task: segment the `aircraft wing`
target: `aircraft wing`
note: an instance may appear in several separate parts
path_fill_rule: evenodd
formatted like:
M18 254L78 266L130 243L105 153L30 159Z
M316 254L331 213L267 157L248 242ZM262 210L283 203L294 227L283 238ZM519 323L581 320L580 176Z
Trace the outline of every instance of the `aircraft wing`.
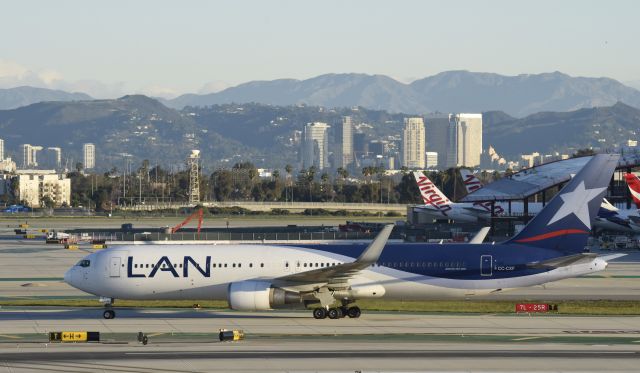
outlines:
M598 256L596 253L581 253L577 254L554 258L548 260L528 263L526 267L538 269L549 268L557 268L566 266L574 264L590 262Z
M388 224L383 228L369 245L355 261L299 273L292 274L274 279L274 283L278 283L284 286L293 286L301 284L327 284L334 288L348 287L348 280L360 271L370 266L376 262L382 252L394 226L393 224Z

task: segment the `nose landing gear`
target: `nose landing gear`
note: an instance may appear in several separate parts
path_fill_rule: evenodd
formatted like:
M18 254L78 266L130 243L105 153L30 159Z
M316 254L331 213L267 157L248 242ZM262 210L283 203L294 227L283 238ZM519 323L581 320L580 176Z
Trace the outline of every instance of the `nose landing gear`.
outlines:
M111 319L115 318L116 314L112 307L114 300L113 298L109 298L101 297L100 302L104 304L105 310L103 313L103 318L106 319Z
M111 319L115 318L115 311L111 309L108 309L104 311L103 314L104 319Z

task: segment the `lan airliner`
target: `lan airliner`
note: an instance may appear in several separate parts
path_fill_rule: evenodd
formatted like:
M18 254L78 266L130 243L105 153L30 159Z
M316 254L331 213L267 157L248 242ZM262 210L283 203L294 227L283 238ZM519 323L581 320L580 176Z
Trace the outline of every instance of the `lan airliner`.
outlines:
M448 244L445 249L440 244L386 244L393 226L385 226L370 244L284 245L151 245L114 247L91 254L82 259L65 274L65 281L78 289L99 296L107 306L102 316L108 319L116 317L112 305L115 299L210 299L227 300L231 309L249 311L288 308L312 308L314 318L360 317L361 312L354 302L363 299L376 298L417 300L450 297L464 297L535 285L605 270L608 261L621 255L598 256L584 251L591 227L618 159L617 155L602 154L594 157L550 202L522 231L508 241L498 244Z

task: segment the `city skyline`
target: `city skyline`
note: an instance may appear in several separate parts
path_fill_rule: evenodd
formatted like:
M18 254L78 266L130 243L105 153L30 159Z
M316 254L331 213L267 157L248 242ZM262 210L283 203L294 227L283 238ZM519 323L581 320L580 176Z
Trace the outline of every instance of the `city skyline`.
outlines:
M249 1L226 3L200 2L198 12L173 1L95 4L71 1L61 3L26 1L5 4L0 30L9 36L15 30L21 30L21 38L8 38L0 55L0 87L31 85L85 92L97 98L116 97L126 93L142 93L154 96L172 97L184 93L210 93L251 80L304 79L328 73L358 73L387 75L404 82L450 70L465 70L513 75L561 71L573 76L610 77L625 83L640 81L640 73L635 65L640 53L634 46L637 28L634 16L640 8L640 4L632 1L617 2L614 9L601 2L567 1L559 3L548 1L527 5L505 1L492 1L491 6L469 0L446 3L404 1L401 5L382 2L329 2L305 4L287 1L265 2ZM335 30L307 27L309 19L343 25ZM463 50L474 59L460 59L452 49ZM451 18L443 15L456 15L456 23L465 27L449 27ZM379 58L381 53L389 56L400 55L404 58ZM361 10L366 6L367 18L361 18ZM216 41L215 48L209 48L211 39ZM114 19L118 19L118 27L111 27Z

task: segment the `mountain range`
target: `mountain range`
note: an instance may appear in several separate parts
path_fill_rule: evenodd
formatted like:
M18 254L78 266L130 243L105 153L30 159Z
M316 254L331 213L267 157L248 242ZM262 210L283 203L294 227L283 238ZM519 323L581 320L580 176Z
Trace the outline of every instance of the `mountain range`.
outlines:
M256 103L280 106L304 104L329 108L360 107L393 113L420 114L435 112L482 112L499 110L515 117L523 117L540 111L568 111L601 106L608 106L621 102L640 108L640 91L608 78L573 77L559 72L508 76L491 73L481 73L465 71L447 71L406 84L384 75L348 74L327 74L304 80L288 79L249 82L214 93L201 95L186 94L170 100L159 99L165 106L180 110L186 107L198 107L236 103ZM19 87L8 89L0 89L0 109L9 109L45 101L67 101L90 100L89 95L29 87Z
M40 102L49 101L71 101L90 100L93 98L86 94L77 92L71 93L59 90L55 90L43 88L39 88L27 86L4 89L0 89L0 110L12 109Z
M421 114L432 112L482 112L494 110L501 110L512 116L521 117L541 111L569 111L591 107L612 105L619 101L640 108L640 91L609 78L574 77L558 72L538 74L524 74L516 76L507 76L491 73L480 73L464 71L448 71L406 84L383 75L345 74L328 74L304 80L284 79L269 81L252 81L214 93L204 95L188 94L163 102L168 106L178 109L188 106L203 106L233 103L260 103L280 106L302 104L332 108L357 106L400 113Z

